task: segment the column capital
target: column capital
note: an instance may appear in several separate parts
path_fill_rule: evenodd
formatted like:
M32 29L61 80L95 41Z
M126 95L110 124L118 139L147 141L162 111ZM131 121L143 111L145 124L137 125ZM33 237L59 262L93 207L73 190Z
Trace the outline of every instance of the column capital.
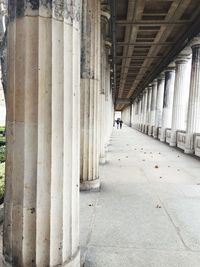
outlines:
M141 101L141 100L143 96L142 91L138 96L139 101Z
M177 65L178 64L182 64L187 63L187 62L191 57L192 51L190 46L188 46L184 48L177 56L175 60L175 64Z
M157 78L153 80L152 85L152 86L156 86L158 81Z
M161 80L165 79L165 76L163 71L158 77L157 80Z
M109 6L107 5L102 5L101 8L101 22L107 24L111 16L111 12Z
M197 46L199 46L200 48L200 34L198 34L198 35L194 37L191 41L190 46L192 49Z
M176 67L176 65L174 61L169 64L164 72L166 73L167 72L174 72Z
M105 42L104 42L106 50L107 48L109 51L112 46L112 42L110 38L106 38Z

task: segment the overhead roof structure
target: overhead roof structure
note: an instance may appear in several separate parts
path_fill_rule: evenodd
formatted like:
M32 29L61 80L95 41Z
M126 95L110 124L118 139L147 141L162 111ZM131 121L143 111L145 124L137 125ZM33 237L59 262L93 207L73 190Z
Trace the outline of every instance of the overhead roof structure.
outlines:
M179 51L186 45L193 36L197 34L200 29L200 3L196 0L111 0L113 32L113 59L115 75L114 97L116 105L116 110L121 110L130 102L168 65Z

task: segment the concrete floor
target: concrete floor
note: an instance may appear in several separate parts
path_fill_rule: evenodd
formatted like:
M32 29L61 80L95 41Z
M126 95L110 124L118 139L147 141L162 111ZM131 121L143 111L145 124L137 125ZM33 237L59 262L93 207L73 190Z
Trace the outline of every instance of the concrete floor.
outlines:
M82 258L85 267L200 267L200 161L156 140L125 126L122 130L114 130L107 155L108 163L100 168L101 188L100 193L81 193L81 205L80 223Z

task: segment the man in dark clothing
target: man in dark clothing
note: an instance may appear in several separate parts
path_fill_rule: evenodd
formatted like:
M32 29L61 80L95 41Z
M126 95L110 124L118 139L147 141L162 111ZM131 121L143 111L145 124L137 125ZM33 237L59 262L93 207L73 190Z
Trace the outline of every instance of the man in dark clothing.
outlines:
M119 121L120 125L120 129L122 129L123 121L121 120Z
M120 120L118 118L116 121L117 125L117 129L119 129Z

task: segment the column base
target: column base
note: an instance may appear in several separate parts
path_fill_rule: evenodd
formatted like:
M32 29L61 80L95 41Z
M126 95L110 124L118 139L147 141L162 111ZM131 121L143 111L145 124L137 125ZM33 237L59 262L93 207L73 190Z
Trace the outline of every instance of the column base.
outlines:
M152 136L152 126L149 126L148 129L148 135L151 136Z
M80 186L80 191L92 191L96 192L100 190L100 179L98 178L99 179L88 181L81 181Z
M171 147L176 147L177 144L175 143L170 142L169 145Z
M99 162L99 163L103 165L107 162L106 161L105 155L104 157L100 157Z
M70 260L66 262L61 265L58 266L63 267L80 267L80 249L76 252L77 253L73 255ZM2 261L3 267L12 267L15 265L6 262L4 258L3 259ZM58 265L54 266L56 267Z
M184 151L185 154L194 154L195 151L193 150L195 149L185 148Z
M154 127L153 130L153 137L154 139L158 139L158 127Z
M62 265L62 267L80 267L80 248L75 255L73 255L71 259L69 259L71 260L67 262Z

